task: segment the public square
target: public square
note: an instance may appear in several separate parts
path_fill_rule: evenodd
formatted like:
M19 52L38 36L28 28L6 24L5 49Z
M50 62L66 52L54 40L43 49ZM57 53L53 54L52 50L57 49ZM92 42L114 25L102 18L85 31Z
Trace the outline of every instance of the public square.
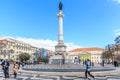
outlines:
M120 80L120 22L120 0L68 0L52 0L54 1L46 0L0 0L0 40L0 65L1 63L0 70L0 80ZM17 78L16 76L17 73Z

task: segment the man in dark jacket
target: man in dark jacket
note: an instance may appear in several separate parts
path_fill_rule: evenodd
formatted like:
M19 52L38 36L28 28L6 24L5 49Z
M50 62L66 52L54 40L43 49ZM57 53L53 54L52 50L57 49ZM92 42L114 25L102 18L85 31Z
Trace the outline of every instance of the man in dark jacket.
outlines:
M9 67L10 65L8 61L6 59L2 64L2 68L5 78L9 78Z

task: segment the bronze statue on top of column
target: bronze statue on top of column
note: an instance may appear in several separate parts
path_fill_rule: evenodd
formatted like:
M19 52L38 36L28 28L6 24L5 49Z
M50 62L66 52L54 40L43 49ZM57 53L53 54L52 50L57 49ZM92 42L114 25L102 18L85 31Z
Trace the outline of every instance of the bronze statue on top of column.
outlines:
M62 10L62 3L60 1L59 6L59 10Z

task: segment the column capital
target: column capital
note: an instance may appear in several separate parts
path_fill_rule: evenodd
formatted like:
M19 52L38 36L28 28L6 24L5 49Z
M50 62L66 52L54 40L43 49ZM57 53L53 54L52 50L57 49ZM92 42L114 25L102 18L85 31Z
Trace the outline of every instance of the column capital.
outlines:
M59 17L64 17L64 13L63 15L62 11L61 9L57 15Z

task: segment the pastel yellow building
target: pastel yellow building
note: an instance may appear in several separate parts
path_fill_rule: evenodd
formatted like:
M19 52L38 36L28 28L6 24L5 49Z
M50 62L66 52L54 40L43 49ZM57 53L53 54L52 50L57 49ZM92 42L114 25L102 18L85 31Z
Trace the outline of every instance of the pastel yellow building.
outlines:
M19 54L24 53L26 53L30 54L30 55L32 59L33 53L37 52L36 51L36 47L33 46L29 44L25 43L21 41L10 38L1 38L0 41L0 59L10 59L17 60L19 58Z

